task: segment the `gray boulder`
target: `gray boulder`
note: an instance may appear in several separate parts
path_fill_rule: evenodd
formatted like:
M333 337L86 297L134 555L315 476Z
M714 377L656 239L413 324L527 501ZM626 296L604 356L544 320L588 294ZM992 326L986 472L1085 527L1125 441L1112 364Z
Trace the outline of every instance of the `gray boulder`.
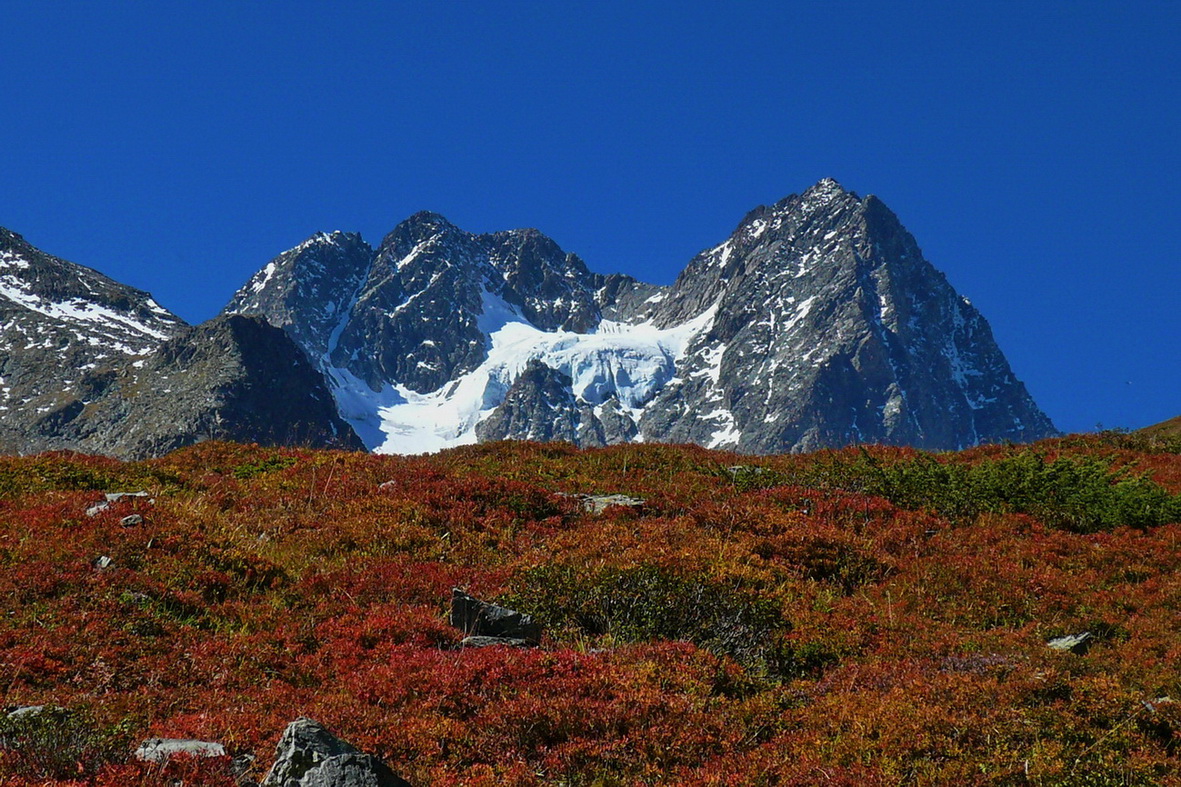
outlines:
M530 616L501 606L478 600L458 589L453 589L450 617L450 625L461 630L470 638L503 638L524 640L526 644L539 645L542 634L542 626ZM472 646L480 647L484 644L506 644L506 643L484 643Z
M362 752L334 735L319 723L309 718L300 718L288 725L277 746L275 763L259 787L410 787L409 783L399 777L378 759Z
M28 719L44 713L53 712L64 713L68 712L64 709L56 706L35 705L31 706L24 706L18 707L8 712L7 717L10 721L14 721L22 719Z

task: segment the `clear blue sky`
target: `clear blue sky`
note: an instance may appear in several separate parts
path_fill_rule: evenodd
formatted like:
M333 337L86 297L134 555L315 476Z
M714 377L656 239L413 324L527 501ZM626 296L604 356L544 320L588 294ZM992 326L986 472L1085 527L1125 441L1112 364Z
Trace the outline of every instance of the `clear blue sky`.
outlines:
M932 261L986 315L1017 373L1060 428L1136 427L1181 414L1181 227L1181 87L1181 4L1175 2L809 3L480 3L0 2L0 222L48 251L147 290L190 322L211 318L252 271L317 230L360 230L372 244L415 210L432 209L473 232L536 226L600 272L622 271L667 284L695 252L722 241L747 211L831 176L859 194L876 194L897 212Z

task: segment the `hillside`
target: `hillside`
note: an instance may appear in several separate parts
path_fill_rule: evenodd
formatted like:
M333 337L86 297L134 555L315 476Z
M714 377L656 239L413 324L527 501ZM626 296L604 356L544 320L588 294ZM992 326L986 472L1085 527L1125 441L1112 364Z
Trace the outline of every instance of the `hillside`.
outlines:
M132 464L67 453L0 458L0 686L6 708L55 704L71 712L50 716L51 750L29 748L34 731L0 715L0 783L22 785L86 778L99 785L160 784L160 767L126 761L138 742L152 736L219 741L255 781L267 771L284 725L302 714L317 719L415 785L1180 784L1181 604L1181 459L1134 435L1103 434L934 455L890 447L756 458L692 447L639 444L581 451L566 444L494 443L411 457L205 443ZM546 629L539 648L460 648L462 633L447 624L447 604L454 587L534 616ZM192 784L232 784L229 757L169 766ZM584 494L623 494L644 502L590 510ZM95 511L105 492L147 491Z
M1181 416L1179 416L1160 423L1138 430L1138 433L1147 436L1160 438L1181 437Z

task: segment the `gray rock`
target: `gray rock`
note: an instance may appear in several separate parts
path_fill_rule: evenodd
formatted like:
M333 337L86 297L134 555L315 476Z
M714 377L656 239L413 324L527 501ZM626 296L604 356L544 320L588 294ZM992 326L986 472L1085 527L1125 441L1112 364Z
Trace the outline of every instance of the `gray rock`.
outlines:
M103 570L110 568L113 564L113 560L111 557L103 555L96 559L93 564L96 569Z
M260 787L409 787L409 783L399 777L382 762L338 738L316 721L302 717L288 725L277 746L275 762Z
M726 468L726 470L732 477L736 478L747 475L762 475L766 473L767 469L761 466L745 465L734 465Z
M119 523L124 527L132 527L140 525L144 522L142 515L136 514L132 514L122 518Z
M150 497L149 493L145 491L127 492L105 493L105 499L93 505L86 510L87 517L94 517L106 510L114 503L116 503L125 498L146 498L149 503L155 502Z
M1090 648L1094 641L1094 635L1090 632L1082 632L1082 633L1067 635L1049 640L1046 645L1052 649L1065 652L1070 652L1079 655L1085 654Z
M528 644L535 645L540 643L542 635L542 627L530 616L501 606L478 600L458 589L453 589L449 624L462 631L469 637L507 638L524 640Z
M408 784L391 771L382 763L371 755L358 753L349 753L327 759L317 767L307 772L299 783L301 787L385 787L395 785L403 785Z
M582 494L573 496L581 501L584 510L594 514L601 514L608 508L612 506L619 506L631 508L639 508L645 505L646 500L619 494L600 495Z
M498 646L513 647L527 647L531 644L525 639L508 637L478 636L470 636L465 638L460 642L462 648L481 648Z
M21 719L28 719L46 712L63 712L66 710L57 706L36 705L32 706L24 706L13 709L7 715L7 719L15 721Z
M571 390L572 382L569 376L536 360L529 363L507 392L504 400L489 417L476 426L477 437L484 442L507 439L542 441L562 441L580 444L602 445L602 438L584 440L586 430L601 430L590 408L579 404Z
M135 758L142 761L161 763L167 761L172 755L179 755L191 757L222 757L228 754L221 743L189 739L177 739L151 738L143 742L134 753Z

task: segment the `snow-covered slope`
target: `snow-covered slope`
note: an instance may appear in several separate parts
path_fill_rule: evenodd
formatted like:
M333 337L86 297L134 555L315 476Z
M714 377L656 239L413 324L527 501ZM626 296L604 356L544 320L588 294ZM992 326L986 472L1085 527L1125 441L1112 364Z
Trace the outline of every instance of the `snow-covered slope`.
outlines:
M386 452L421 452L490 439L564 439L589 445L638 440L688 442L752 452L777 452L870 441L952 449L985 441L1038 439L1055 431L1011 371L982 316L923 257L915 241L879 199L862 198L825 179L805 192L750 212L729 239L695 257L671 288L646 285L622 276L599 276L534 229L473 236L434 213L420 213L401 223L373 253L356 236L318 235L268 264L237 294L226 310L260 315L287 330L329 379L341 413L371 449Z

